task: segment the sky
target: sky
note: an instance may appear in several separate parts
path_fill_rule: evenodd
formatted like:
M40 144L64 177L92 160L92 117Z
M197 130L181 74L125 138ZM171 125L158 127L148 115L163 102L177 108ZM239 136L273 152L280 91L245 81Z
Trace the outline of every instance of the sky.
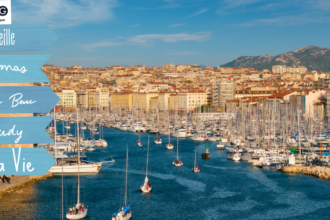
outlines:
M58 39L50 49L40 53L52 55L47 63L59 66L68 66L79 65L85 67L102 67L116 65L131 65L162 66L166 63L181 64L197 64L215 67L231 61L241 56L256 56L266 54L272 56L297 49L304 46L315 45L321 47L330 47L329 35L330 31L330 0L32 0L12 0L12 24L37 23L47 23L57 35Z

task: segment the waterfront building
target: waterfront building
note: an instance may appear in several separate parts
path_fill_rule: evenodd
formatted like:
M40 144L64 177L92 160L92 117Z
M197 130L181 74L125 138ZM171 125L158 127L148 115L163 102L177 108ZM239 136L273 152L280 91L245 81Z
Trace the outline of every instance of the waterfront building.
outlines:
M182 91L178 93L178 110L185 110L189 111L194 110L198 107L205 105L207 105L207 94L205 91L201 90L191 90L189 91Z
M164 92L160 92L158 95L158 107L161 111L165 111L169 109L169 98L171 94L171 93Z
M177 110L178 106L178 97L177 93L175 93L170 95L169 94L168 105L168 109L171 110Z
M128 109L128 110L132 110L132 92L128 91L124 91L126 92L113 92L111 95L111 107L118 107L123 110Z
M85 90L80 90L78 91L77 92L77 106L78 108L87 109L89 105L88 104L88 92Z
M142 93L133 93L132 97L133 101L132 100L133 104L132 104L134 108L142 109L144 111L149 112L150 106L150 101L152 97L154 97L158 96L158 93L144 93L140 92Z
M77 95L75 91L76 90L68 89L63 89L59 91L55 91L55 92L60 99L59 103L55 106L66 107L73 107L73 108L77 107Z
M236 88L235 81L229 77L230 78L225 78L217 79L213 86L213 107L218 109L218 111L222 111L222 112L226 111L225 106L226 106L226 102L227 100L231 100L235 98L235 92Z

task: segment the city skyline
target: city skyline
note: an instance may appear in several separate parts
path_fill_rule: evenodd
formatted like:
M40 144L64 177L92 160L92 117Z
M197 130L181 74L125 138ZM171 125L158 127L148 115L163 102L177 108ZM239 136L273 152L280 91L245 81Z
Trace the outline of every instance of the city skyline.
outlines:
M62 66L80 65L87 67L95 66L100 67L115 65L131 65L144 64L148 66L161 66L165 63L182 64L194 64L210 66L214 67L231 61L242 55L255 56L265 54L272 56L297 49L304 46L314 45L322 47L329 47L326 36L329 31L326 27L330 20L328 13L330 9L330 3L324 0L312 1L298 1L248 0L244 1L240 0L211 1L205 2L197 0L188 1L182 0L162 0L156 1L142 0L137 3L124 0L92 1L57 1L51 2L44 0L31 2L20 0L13 0L13 24L22 23L47 23L60 38L46 53L53 54L47 63Z

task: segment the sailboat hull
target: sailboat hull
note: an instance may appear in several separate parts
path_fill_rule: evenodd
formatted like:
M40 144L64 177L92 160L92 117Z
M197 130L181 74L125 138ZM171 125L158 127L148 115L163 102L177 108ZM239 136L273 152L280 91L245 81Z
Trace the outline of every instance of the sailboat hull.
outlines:
M148 190L145 186L141 186L140 188L142 192L147 193L149 193L152 189L152 187L149 187Z
M79 168L79 172L82 173L98 173L100 170L102 166L102 163L96 163L94 164L80 164ZM64 166L63 167L63 173L78 173L78 165L66 165ZM62 166L53 166L49 171L53 173L54 174L62 174Z
M83 213L82 211L77 214L73 214L67 213L66 218L69 219L82 219L86 217L87 215L87 208L86 210L85 208Z

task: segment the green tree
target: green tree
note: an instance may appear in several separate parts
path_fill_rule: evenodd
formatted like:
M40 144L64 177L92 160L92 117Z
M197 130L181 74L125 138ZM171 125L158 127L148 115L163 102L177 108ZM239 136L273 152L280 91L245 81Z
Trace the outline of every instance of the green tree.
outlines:
M197 107L193 110L198 111L204 112L209 110L209 106L205 105L203 105L198 107Z

